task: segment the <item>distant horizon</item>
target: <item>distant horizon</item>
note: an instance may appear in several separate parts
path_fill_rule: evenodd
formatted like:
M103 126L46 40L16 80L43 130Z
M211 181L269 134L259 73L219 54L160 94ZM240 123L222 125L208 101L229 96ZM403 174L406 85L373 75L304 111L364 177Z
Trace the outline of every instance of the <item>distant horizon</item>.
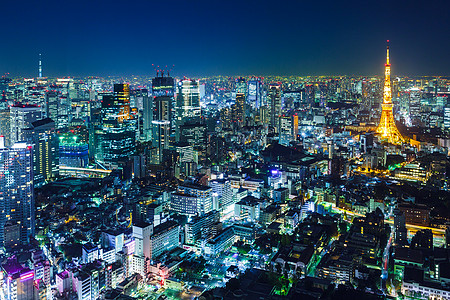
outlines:
M291 77L295 78L318 77L332 78L333 77L365 77L369 78L378 77L384 78L384 74L370 75L357 75L353 74L349 75L327 75L329 74L321 75L282 75L278 74L270 75L242 75L244 74L236 75L230 75L218 74L216 75L197 75L193 76L183 75L171 75L169 76L178 79L184 78L197 79L219 77L227 77L232 78L245 77L243 78L250 77L260 78L273 77L280 77L287 78ZM140 74L116 75L73 75L51 76L47 76L46 77L44 73L43 79L66 79L71 78L75 79L80 78L110 78L127 78L137 76L135 77L155 78L157 74L149 75ZM391 81L395 80L396 77L403 78L407 77L416 78L437 78L450 79L450 75L401 75L391 74ZM0 77L1 78L8 78L13 80L20 79L39 79L39 76L24 76L19 75L15 76L4 76Z

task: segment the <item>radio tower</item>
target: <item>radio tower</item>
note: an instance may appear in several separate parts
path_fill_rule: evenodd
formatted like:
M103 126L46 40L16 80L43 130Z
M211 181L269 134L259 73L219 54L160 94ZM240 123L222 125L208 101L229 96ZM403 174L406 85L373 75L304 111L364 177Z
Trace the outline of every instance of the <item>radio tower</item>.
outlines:
M381 137L381 139L385 140L390 143L394 144L398 144L405 141L403 137L402 137L395 124L393 116L393 109L391 89L390 74L389 46L388 43L387 48L387 55L385 67L385 76L384 89L381 118L376 131ZM389 43L389 40L387 42Z
M41 54L39 54L39 78L42 78L42 69L41 58Z

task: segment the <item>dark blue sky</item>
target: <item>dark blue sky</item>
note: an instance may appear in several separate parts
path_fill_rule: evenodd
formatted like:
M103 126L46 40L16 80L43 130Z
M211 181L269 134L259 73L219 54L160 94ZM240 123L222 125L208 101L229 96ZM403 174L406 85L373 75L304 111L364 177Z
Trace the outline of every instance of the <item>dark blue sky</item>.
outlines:
M176 65L173 74L177 76L226 75L360 75L382 74L386 39L391 39L392 74L411 75L450 75L450 1L374 1L304 1L300 0L284 1L249 0L205 1L201 0L181 1L102 1L98 0L82 1L2 1L0 17L2 25L0 49L0 73L10 72L12 76L36 76L38 52L43 54L44 76L111 75L154 75L152 63L162 65Z

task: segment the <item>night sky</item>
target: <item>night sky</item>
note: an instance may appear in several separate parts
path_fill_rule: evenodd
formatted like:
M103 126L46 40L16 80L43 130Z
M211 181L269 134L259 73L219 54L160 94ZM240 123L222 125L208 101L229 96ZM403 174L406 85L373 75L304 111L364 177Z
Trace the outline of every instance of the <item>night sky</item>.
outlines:
M173 75L178 76L229 75L383 75L386 39L391 40L391 59L393 75L450 75L450 1L316 1L268 1L264 0L216 1L150 1L44 1L2 1L0 8L0 19L2 24L0 50L0 73L10 72L12 76L37 76L37 62L39 52L43 55L44 76L119 75L154 75L152 63L158 65L175 65Z

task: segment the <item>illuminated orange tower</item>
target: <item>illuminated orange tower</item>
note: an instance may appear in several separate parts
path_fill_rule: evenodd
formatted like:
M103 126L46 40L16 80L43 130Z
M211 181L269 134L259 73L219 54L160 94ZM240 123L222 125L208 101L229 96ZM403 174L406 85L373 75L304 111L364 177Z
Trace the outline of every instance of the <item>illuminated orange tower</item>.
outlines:
M387 55L385 67L385 76L384 89L381 118L376 131L381 137L381 139L385 140L393 144L399 144L405 141L404 139L396 127L393 115L393 109L391 89L390 71L389 48L389 44L387 47ZM387 42L389 43L389 39Z

